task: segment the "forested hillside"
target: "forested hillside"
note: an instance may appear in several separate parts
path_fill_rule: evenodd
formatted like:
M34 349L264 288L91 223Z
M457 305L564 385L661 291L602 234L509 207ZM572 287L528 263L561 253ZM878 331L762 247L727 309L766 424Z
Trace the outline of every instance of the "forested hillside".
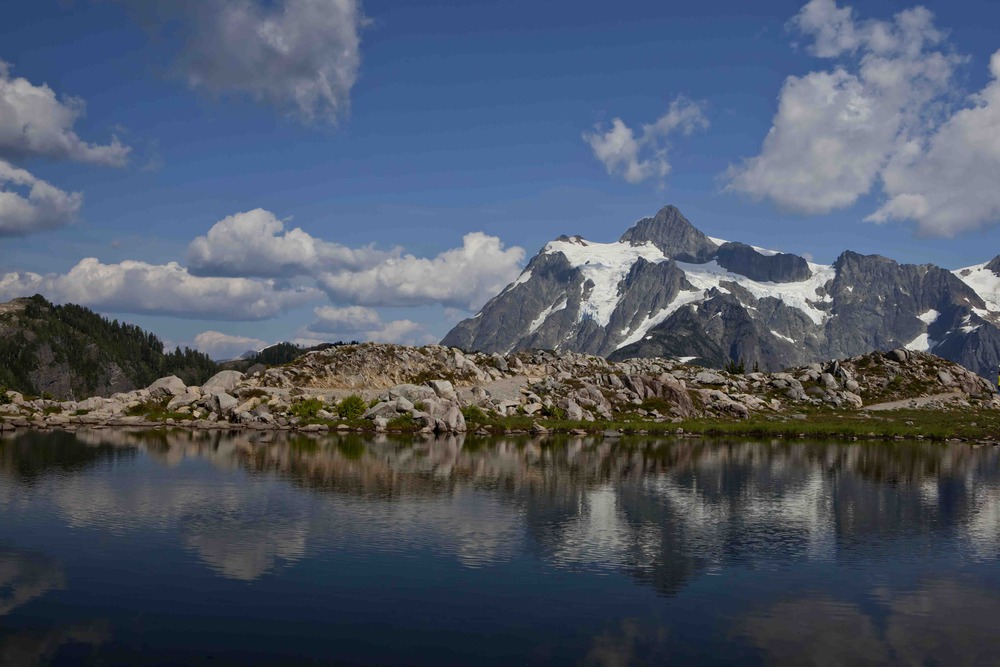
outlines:
M187 348L164 352L163 341L137 326L108 319L84 307L71 304L58 306L37 295L0 304L0 386L26 393L66 399L102 395L144 387L164 375L178 375L188 384L200 384L218 370L218 366L205 354Z
M320 351L344 345L357 345L358 341L345 342L339 341L330 343L323 343L312 346L306 346L288 342L281 342L267 347L257 352L248 353L238 360L229 361L221 364L225 367L244 371L257 364L268 366L276 366L289 363L309 352Z

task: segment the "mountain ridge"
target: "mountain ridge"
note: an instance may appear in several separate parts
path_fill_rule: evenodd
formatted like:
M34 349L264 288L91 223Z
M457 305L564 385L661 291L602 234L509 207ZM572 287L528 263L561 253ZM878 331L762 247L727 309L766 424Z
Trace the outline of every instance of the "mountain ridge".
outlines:
M1000 255L985 263L950 271L932 264L904 264L887 257L843 250L832 264L817 264L797 255L714 238L697 229L675 206L668 205L624 231L617 242L597 243L578 236L561 236L542 247L517 279L486 304L474 317L458 322L441 343L471 350L502 353L534 348L595 354L615 360L652 356L693 357L703 365L720 367L733 360L771 369L903 347L938 354L986 377L993 377L1000 359Z

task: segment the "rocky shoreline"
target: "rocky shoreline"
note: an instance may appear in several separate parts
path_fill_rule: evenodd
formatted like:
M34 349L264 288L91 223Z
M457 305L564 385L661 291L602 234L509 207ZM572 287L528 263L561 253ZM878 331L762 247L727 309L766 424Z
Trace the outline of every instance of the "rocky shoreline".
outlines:
M749 420L802 421L840 415L866 416L879 408L959 411L1000 409L1000 401L990 383L964 368L929 354L901 349L769 373L711 370L663 358L636 359L614 362L590 355L533 351L507 355L471 353L443 346L412 347L368 343L312 352L291 363L246 374L223 370L201 386L188 386L176 376L163 377L144 389L78 401L55 401L8 392L0 395L0 430L65 428L162 427L304 431L401 431L421 433L595 431L614 423L619 430L643 431L694 420L727 423Z

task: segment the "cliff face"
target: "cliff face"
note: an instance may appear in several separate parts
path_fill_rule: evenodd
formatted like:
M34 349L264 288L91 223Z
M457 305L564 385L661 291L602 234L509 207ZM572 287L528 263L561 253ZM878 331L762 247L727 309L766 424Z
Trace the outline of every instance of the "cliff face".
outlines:
M953 272L933 265L903 265L888 258L845 251L832 265L815 264L799 256L711 238L694 227L675 207L667 206L652 217L641 220L613 243L594 243L578 237L561 237L543 247L516 281L487 303L476 316L459 323L441 342L464 349L500 353L529 349L581 352L616 359L659 356L690 358L700 364L719 367L736 360L768 370L902 347L936 354L992 378L1000 361L1000 258Z

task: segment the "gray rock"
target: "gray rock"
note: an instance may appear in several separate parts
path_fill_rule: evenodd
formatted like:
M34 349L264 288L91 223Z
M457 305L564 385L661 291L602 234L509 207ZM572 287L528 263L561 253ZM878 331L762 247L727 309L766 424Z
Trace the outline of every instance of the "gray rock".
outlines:
M451 382L446 380L430 380L427 384L434 392L436 396L444 400L458 403L458 396Z
M238 400L235 397L223 392L212 394L210 401L212 412L222 416L227 417L232 414L239 404ZM213 421L210 414L209 419Z
M907 350L900 348L891 350L886 353L886 357L891 360L901 363L905 363L908 358L908 354Z
M184 393L174 396L167 405L167 409L170 411L175 411L180 408L193 405L201 399L200 393L188 392L184 392Z
M411 384L403 384L395 386L388 390L385 398L390 399L403 398L413 403L435 398L438 396L431 387Z
M580 421L584 419L584 412L580 405L579 405L574 401L570 399L566 399L558 404L559 407L565 410L567 419L575 421Z
M438 431L442 432L457 433L465 432L467 428L465 419L458 405L453 403L438 420L436 426Z
M823 373L819 379L824 388L830 390L834 390L838 388L838 384L836 380L832 374L828 373Z
M235 390L240 381L244 378L244 374L233 370L225 370L218 373L208 380L201 388L202 392L205 394L224 393L229 394Z
M722 385L726 383L726 379L717 373L709 371L701 371L694 377L694 381L699 384L706 385Z
M169 376L158 379L146 388L151 398L163 398L169 396L177 396L186 392L186 386L182 380L175 376Z
M366 419L376 419L382 417L389 419L395 418L398 414L396 401L388 401L384 402L381 402L370 408L364 413L363 418Z

